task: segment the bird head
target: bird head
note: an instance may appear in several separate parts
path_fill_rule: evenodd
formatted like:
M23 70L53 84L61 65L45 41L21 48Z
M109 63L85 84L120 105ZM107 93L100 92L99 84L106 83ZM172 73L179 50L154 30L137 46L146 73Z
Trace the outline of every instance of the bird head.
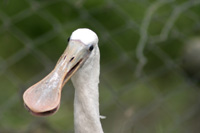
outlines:
M65 84L71 77L73 75L83 66L86 61L91 59L94 54L94 52L97 48L98 42L98 38L96 34L96 33L89 29L83 28L74 31L68 40L68 45L64 52L58 61L54 69L44 78L37 83L30 87L24 92L23 97L24 102L25 106L33 115L42 116L50 115L55 113L58 109L60 104L61 94L62 89Z

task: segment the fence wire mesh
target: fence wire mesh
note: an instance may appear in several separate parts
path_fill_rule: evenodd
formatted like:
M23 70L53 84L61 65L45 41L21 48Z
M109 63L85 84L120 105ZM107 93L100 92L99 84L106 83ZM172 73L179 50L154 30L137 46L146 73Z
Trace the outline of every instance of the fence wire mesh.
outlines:
M40 118L32 116L24 109L22 98L22 94L27 88L41 79L52 70L67 44L67 39L74 30L81 27L87 27L95 31L98 35L100 40L99 45L101 53L100 100L100 113L108 118L101 120L105 132L110 133L199 133L200 127L200 89L199 85L200 77L200 0L94 0L42 0L38 1L30 0L4 0L0 2L0 87L1 91L0 96L0 133L52 133L56 132L61 133L69 133L74 132L73 125L73 106L74 90L73 86L70 82L65 85L62 94L62 101L60 109L54 116Z

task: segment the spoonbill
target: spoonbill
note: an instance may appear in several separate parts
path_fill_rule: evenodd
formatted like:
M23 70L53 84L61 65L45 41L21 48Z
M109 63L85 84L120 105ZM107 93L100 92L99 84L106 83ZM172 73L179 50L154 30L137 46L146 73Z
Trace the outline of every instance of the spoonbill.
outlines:
M98 37L95 32L89 29L85 28L81 28L74 31L68 40L68 45L64 52L58 61L54 69L45 77L37 83L32 86L25 91L23 95L24 104L31 114L39 116L44 116L53 114L59 109L62 89L66 82L71 78L71 80L75 89L74 108L74 123L75 133L103 133L102 125L100 121L99 104L99 89L98 89L100 69L100 54L98 46Z

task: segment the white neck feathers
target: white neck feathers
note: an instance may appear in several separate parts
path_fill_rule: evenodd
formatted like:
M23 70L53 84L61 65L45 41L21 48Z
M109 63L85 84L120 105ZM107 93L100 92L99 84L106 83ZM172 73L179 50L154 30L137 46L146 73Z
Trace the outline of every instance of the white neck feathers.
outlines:
M99 107L99 93L98 86L99 82L100 66L100 62L99 64L100 59L100 55L99 51L98 46L92 52L96 55L91 55L81 68L79 69L71 79L73 84L75 88L74 110L74 117L75 133L103 133L103 131L100 120Z

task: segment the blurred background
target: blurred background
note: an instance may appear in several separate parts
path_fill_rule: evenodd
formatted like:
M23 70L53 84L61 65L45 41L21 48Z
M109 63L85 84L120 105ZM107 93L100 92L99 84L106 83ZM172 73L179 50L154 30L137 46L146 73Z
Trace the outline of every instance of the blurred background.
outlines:
M99 37L99 45L101 53L100 100L100 113L108 118L101 120L105 133L199 133L200 127L200 16L200 0L87 0L1 0L0 3L0 133L73 133L73 107L74 89L71 81L67 83L63 89L60 109L55 115L47 117L35 117L29 114L23 105L22 95L25 90L48 74L54 67L57 61L67 46L67 39L74 30L81 27L88 27L97 33Z

